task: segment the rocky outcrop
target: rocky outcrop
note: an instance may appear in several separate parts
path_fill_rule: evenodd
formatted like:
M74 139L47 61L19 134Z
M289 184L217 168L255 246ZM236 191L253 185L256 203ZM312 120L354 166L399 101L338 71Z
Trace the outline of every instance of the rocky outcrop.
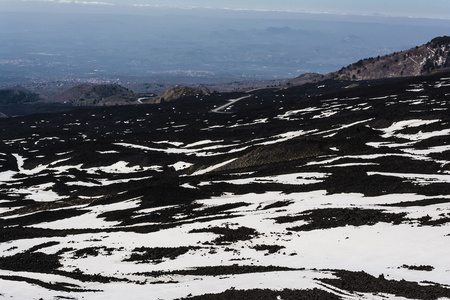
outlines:
M105 84L97 85L81 84L65 90L61 93L54 96L51 100L52 102L67 103L71 103L75 105L92 105L99 104L101 101L110 97L119 96L124 96L128 95L132 93L129 89L117 84Z
M436 72L450 69L450 37L446 36L442 37L438 37L426 44L407 50L383 56L374 57L361 60L348 66L336 72L332 72L324 77L328 78L332 78L340 80L364 80L399 77L406 77L426 75Z
M153 101L153 103L158 103L170 101L187 97L204 95L212 93L209 89L201 90L203 89L194 88L186 86L177 86L168 89L163 93L157 96Z

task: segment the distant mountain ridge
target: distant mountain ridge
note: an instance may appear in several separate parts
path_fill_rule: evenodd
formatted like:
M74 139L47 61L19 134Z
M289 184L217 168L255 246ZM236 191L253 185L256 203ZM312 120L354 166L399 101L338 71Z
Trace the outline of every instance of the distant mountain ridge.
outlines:
M340 80L364 80L388 78L399 77L411 77L431 74L431 73L450 69L450 36L443 36L435 38L426 44L407 50L373 58L363 59L346 67L336 72L329 73L324 77Z

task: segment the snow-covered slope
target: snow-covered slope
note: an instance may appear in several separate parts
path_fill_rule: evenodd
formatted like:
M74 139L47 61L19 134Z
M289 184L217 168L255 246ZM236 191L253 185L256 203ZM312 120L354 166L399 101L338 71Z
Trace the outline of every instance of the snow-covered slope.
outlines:
M381 83L369 83L359 88L345 88L346 83L329 82L286 89L261 89L246 93L216 94L156 105L101 108L0 120L0 299L343 299L425 299L450 298L450 262L447 257L450 249L450 74Z

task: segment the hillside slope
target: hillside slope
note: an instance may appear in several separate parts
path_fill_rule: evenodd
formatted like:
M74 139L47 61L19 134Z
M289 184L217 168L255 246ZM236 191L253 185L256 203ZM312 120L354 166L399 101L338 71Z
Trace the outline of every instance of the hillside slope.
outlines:
M385 78L398 77L407 77L424 75L428 75L434 72L448 70L450 69L450 37L445 36L435 38L426 44L407 50L380 57L364 59L345 67L338 71L327 75L326 78L332 78L342 80L364 80Z
M39 100L39 95L32 93L21 91L9 89L3 89L5 90L0 90L0 104L11 104L24 103L28 103L35 102Z
M217 93L152 105L89 108L59 114L37 115L0 120L0 197L0 276L1 296L10 299L349 299L450 299L450 285L448 252L450 245L450 73L437 73L430 76L368 82L358 88L344 88L352 82L328 81L296 87L259 89L243 93Z
M152 103L157 103L166 102L193 96L197 97L206 95L207 94L211 93L213 92L207 89L203 90L198 88L194 88L187 86L176 86L168 89L161 94L156 97L152 101Z
M66 103L70 103L74 105L90 105L103 104L104 102L108 102L107 98L111 98L123 96L126 96L132 93L130 90L124 87L117 84L98 84L94 85L88 84L80 84L66 90L52 97L51 100L53 102Z

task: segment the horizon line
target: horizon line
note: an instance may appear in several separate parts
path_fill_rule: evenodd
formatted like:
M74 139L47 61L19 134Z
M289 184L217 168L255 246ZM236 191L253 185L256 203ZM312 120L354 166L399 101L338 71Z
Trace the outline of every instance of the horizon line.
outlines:
M320 11L318 10L290 10L258 8L242 8L222 7L200 6L182 6L168 5L146 4L131 3L123 4L117 4L100 1L61 0L22 0L21 4L30 3L59 5L69 4L83 6L99 6L139 8L143 7L154 8L185 10L210 10L223 11L246 12L274 13L299 14L331 16L364 17L374 17L390 19L396 18L409 19L427 19L434 20L449 21L450 17L425 16L415 15L407 15L385 14L375 12L371 13L353 12ZM18 2L5 0L4 2L16 3ZM0 11L4 11L1 7Z

